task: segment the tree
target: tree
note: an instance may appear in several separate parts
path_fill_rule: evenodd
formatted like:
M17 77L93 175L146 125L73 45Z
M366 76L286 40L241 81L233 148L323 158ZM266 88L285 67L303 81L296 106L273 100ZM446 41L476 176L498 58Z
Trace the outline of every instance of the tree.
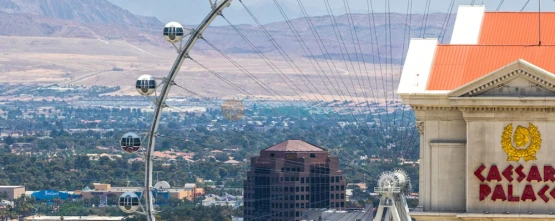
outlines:
M10 136L12 135L10 135L5 139L5 143L8 145L11 145L15 143L14 139Z
M229 160L229 156L227 154L223 153L219 153L215 155L216 160L221 161L219 162L224 162Z

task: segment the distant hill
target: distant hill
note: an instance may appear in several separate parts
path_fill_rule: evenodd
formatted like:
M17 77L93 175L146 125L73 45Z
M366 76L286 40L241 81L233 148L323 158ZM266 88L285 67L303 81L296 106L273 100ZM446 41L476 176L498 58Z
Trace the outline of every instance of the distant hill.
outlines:
M390 17L383 13L376 13L370 21L367 14L352 14L352 20L354 24L349 23L349 15L340 15L330 20L331 16L319 16L310 18L315 29L325 45L330 57L334 59L345 59L356 60L357 55L361 61L360 53L364 54L364 60L379 63L391 63L400 64L409 44L408 40L409 30L411 38L435 38L439 36L448 15L442 13L430 14L425 22L423 15L413 15L409 18L406 14L392 13ZM317 44L318 38L314 36L309 25L304 18L290 20L296 30L302 37L302 41L298 41L294 33L286 22L268 23L265 28L285 51L293 55L307 56L301 45L306 44L314 56L318 58L328 58L327 54L321 51ZM203 36L221 49L229 53L243 54L255 52L233 29L227 26L210 27ZM277 50L264 34L258 26L248 25L238 25L237 27L255 44L260 51L272 54L278 54ZM452 14L444 37L440 38L446 43L450 40L456 15ZM199 41L196 49L205 50L211 49L205 42ZM427 28L422 28L425 23ZM391 62L389 58L393 54ZM375 38L377 32L377 43ZM355 47L358 53L355 54Z
M27 14L78 22L86 24L112 24L127 25L141 27L155 27L163 24L159 20L153 17L148 17L135 15L105 0L0 0L0 11L12 14Z
M109 40L123 40L133 44L147 44L167 48L171 47L163 39L160 32L164 24L154 17L147 17L134 14L105 0L0 0L0 35L13 36L60 37L71 38L87 38ZM427 21L423 22L424 15L413 14L409 19L405 14L392 13L390 17L383 13L375 13L371 23L367 14L352 14L355 29L350 23L348 15L340 15L331 20L329 16L321 16L311 17L315 28L326 46L327 53L323 52L319 47L309 25L304 18L293 19L292 24L297 30L315 58L325 58L359 60L363 59L359 54L364 54L364 60L379 63L401 63L408 46L407 36L410 29L411 37L422 37L424 32L422 25L426 23L425 37L438 37L447 15L439 13L429 15ZM239 55L256 53L230 26L212 26L205 32L204 37L218 48L227 53ZM272 36L289 55L310 57L310 53L306 53L286 22L277 22L264 25ZM256 45L258 50L273 55L279 55L277 50L264 34L258 26L248 25L238 25L239 29ZM449 41L456 14L451 16L450 22L444 39ZM212 50L205 42L200 41L194 50ZM378 33L378 41L370 37L373 32ZM358 40L350 33L355 30L358 35ZM337 27L340 33L335 32ZM391 24L385 22L391 20Z
M119 39L137 43L146 43L158 45L162 43L162 39L154 37L164 24L154 17L148 17L135 15L105 0L0 0L0 31L0 35L13 36L35 36L56 37L81 38Z

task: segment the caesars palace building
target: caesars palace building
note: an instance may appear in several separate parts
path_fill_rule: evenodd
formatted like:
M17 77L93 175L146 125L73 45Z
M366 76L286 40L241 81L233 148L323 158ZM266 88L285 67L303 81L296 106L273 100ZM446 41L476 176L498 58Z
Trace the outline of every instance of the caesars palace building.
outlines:
M415 112L417 120L416 124L420 135L420 152L419 207L410 215L418 220L555 220L555 13L503 12L486 12L484 6L461 6L458 10L452 38L449 44L440 44L437 39L411 39L398 90L404 104L410 105Z

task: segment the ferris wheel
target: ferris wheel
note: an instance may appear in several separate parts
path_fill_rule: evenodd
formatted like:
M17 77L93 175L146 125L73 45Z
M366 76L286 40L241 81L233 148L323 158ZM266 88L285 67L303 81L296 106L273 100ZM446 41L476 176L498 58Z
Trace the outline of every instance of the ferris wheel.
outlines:
M387 60L382 72L382 65L376 65L373 71L381 73L381 77L374 76L374 84L367 74L365 79L363 73L368 74L366 63L357 34L358 30L340 30L336 20L330 21L332 30L340 51L348 56L343 58L344 65L340 66L346 70L335 67L334 61L325 47L335 39L321 39L318 32L309 18L301 0L297 0L306 18L308 27L312 27L306 35L313 35L316 43L311 48L319 48L325 61L312 63L317 77L321 79L322 83L332 97L339 100L356 99L357 108L352 109L350 114L346 114L348 120L355 123L346 123L344 126L354 130L371 131L382 140L376 140L370 144L361 142L358 135L356 145L364 146L383 145L383 150L395 149L408 156L409 148L397 148L404 146L408 147L416 143L417 133L407 119L404 106L400 106L398 96L385 88L393 88L394 73L392 62L394 56L391 47L391 21L388 25L389 31L387 37L379 38L376 29L369 26L376 27L373 9L368 9L368 21L370 41L375 40L368 47L374 51L374 46L383 41L389 41L389 50L382 48L382 53ZM192 58L188 55L198 39L203 39L203 33L218 15L222 15L222 11L229 6L232 0L210 0L211 11L196 29L189 29L176 22L167 23L163 30L163 36L177 51L178 55L167 76L159 79L149 75L143 75L138 78L135 85L137 92L151 100L155 105L152 123L145 139L134 133L127 133L121 139L121 146L124 151L131 153L136 153L144 148L145 168L145 183L142 195L132 194L124 194L120 200L120 206L124 206L124 212L137 212L140 208L149 221L155 220L154 201L152 193L154 189L153 182L153 156L158 130L158 126L161 120L163 110L168 107L166 101L173 86L180 87L175 81L184 60ZM251 42L234 26L230 25L267 63L269 67L277 69L276 74L298 97L305 96L307 101L313 99L305 94L321 94L311 81L279 45L278 41L273 41L268 31L256 19L256 22L270 41L294 72L301 76L299 80L291 80L284 74ZM408 180L406 174L399 172L385 174L380 181L381 190L397 203L405 202L398 191L404 191ZM306 36L299 33L292 24L291 31L298 42L302 44L300 48L307 53L307 57L315 57L302 39ZM385 97L385 111L379 112L383 107L373 107L369 99L373 98L376 103ZM409 210L403 205L397 205L402 221ZM346 38L350 33L354 52L344 44L350 40L342 38L342 31ZM262 87L264 83L251 76L252 74L242 68L237 67ZM270 87L266 85L268 94L277 97L284 97ZM346 26L356 29L354 23L355 19L350 17ZM411 35L410 28L403 31L403 38L409 39ZM325 0L326 6L331 14L330 19L334 18L330 2ZM327 115L331 120L341 123L346 120ZM451 18L450 14L443 19L446 27ZM376 47L378 61L373 63L380 63L380 48ZM373 117L376 124L369 126L368 120ZM412 10L412 1L408 1L407 11ZM351 15L350 6L346 4L347 14ZM402 139L391 137L394 132L398 134ZM382 90L377 87L371 87L378 84L380 78ZM274 1L279 10L283 11L278 1ZM206 43L218 52L222 52L208 42ZM144 198L146 205L142 206L140 198ZM438 35L443 36L442 32L447 28L442 28ZM142 144L141 140L149 140L146 145ZM422 22L426 28L427 16ZM425 28L420 35L427 36ZM330 70L324 73L326 63ZM284 15L284 19L290 23L289 19ZM407 18L413 16L409 12ZM249 10L246 11L254 17ZM330 79L326 74L332 75Z
M155 221L154 201L152 193L154 189L153 184L153 156L158 128L164 108L168 107L166 103L171 87L176 85L174 81L178 74L182 64L185 59L189 58L189 53L202 34L213 21L225 8L229 6L232 0L210 0L211 11L196 29L188 29L176 22L171 22L165 25L163 31L163 35L166 40L172 44L177 51L178 55L167 77L163 78L159 84L155 78L149 75L143 75L138 78L136 82L136 90L140 95L148 97L155 105L153 120L149 131L147 135L148 141L144 155L145 157L145 180L143 194L146 206L140 205L139 197L133 193L125 193L120 198L120 206L124 212L130 213L137 212L146 216L148 221ZM124 151L131 153L135 153L141 149L141 140L140 136L134 133L127 133L121 139L121 146ZM190 36L186 42L181 41L188 36ZM138 208L142 208L143 212L138 212ZM157 89L161 90L157 96Z

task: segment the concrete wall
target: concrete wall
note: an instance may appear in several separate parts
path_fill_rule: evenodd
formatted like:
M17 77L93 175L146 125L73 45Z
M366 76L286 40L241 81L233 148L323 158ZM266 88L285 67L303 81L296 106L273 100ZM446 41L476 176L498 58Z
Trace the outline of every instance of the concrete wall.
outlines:
M465 172L465 156L466 148L464 144L466 140L466 123L461 112L458 109L448 108L438 109L427 109L415 111L420 131L420 177L419 184L420 188L419 199L419 209L426 211L465 211L465 180L464 176Z

